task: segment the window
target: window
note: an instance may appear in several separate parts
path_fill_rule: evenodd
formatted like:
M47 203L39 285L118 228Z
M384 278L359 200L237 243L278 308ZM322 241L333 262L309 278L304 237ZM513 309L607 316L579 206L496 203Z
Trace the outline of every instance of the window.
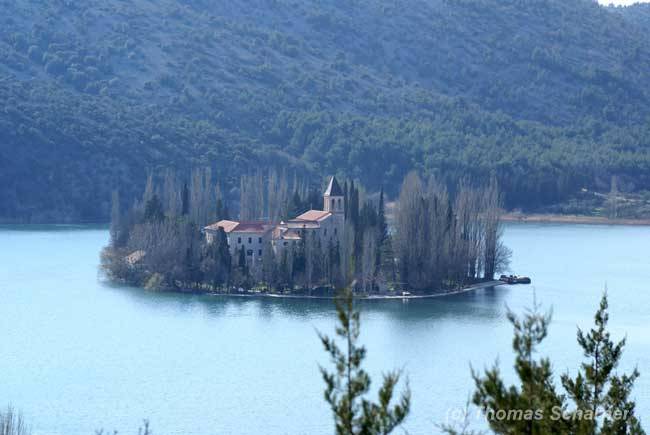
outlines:
M253 250L249 249L248 251L247 249L247 256L252 256L253 254Z
M258 243L261 244L262 242L262 237L259 237L258 239Z
M251 244L252 242L252 237L249 237L248 239L248 243Z
M241 244L241 237L238 237L237 242L239 244Z
M338 202L338 209L340 210L342 209L341 200L339 197Z
M262 250L260 250L262 249L258 250L258 256L260 256L261 258L262 254Z
M324 231L324 236L327 236L327 228L325 228Z
M331 210L334 210L335 208L335 201L333 198L331 201Z
M288 246L288 242L285 241L283 244L284 246Z
M337 228L334 228L334 234L337 235Z

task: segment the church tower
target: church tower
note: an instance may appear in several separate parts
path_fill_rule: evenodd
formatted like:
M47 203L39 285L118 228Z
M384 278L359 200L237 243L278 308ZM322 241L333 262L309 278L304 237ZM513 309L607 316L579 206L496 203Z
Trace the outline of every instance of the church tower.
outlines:
M343 216L345 211L344 206L345 203L344 198L344 193L339 184L334 176L332 176L326 189L323 195L324 203L323 210L330 212L335 215Z

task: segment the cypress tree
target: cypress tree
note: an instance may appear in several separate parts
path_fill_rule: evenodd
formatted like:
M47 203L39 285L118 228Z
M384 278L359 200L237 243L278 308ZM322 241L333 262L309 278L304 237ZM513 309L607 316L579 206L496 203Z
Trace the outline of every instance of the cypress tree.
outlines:
M287 249L283 249L282 252L279 268L279 281L281 286L291 289L293 288L293 284L291 274L289 261L289 254Z
M144 218L146 222L160 222L164 219L164 215L161 202L157 194L153 194L153 196L147 201L145 205L145 209Z
M111 216L110 230L111 242L112 247L121 247L124 241L122 236L124 232L122 226L122 220L120 204L119 192L115 189L112 193Z
M246 261L246 253L244 247L242 246L239 252L238 265L240 271L243 277L247 277L248 275L248 269Z
M349 217L349 196L350 194L347 179L344 183L343 190L344 196L343 200L344 206L344 218L346 221Z
M388 234L388 229L385 214L384 191L383 186L381 187L377 213L378 226L379 230L380 242L384 241Z
M221 219L229 220L230 218L230 216L228 206L226 201L222 201L223 203L222 208Z
M190 206L189 190L188 185L187 183L184 183L181 196L182 210L182 214L183 216L187 216L189 214Z
M290 205L288 209L288 218L292 218L298 215L303 211L304 211L303 207L302 200L298 191L299 190L295 190L293 195L291 201Z

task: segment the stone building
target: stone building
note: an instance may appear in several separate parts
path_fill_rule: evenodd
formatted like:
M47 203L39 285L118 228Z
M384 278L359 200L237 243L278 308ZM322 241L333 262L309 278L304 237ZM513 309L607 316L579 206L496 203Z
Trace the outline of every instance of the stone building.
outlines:
M318 237L323 245L342 241L342 237L345 226L345 195L336 178L332 176L323 195L323 210L309 210L294 218L276 223L264 221L241 221L223 220L204 227L204 234L210 244L221 227L225 232L231 254L235 255L244 249L248 260L253 266L260 264L264 250L265 244L271 244L276 255L281 253L285 249L303 242L304 237Z

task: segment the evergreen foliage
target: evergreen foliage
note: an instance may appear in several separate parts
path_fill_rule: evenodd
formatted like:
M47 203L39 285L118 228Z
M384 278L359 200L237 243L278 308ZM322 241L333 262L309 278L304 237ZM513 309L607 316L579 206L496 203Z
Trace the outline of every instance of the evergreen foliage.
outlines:
M577 339L586 359L575 379L566 374L562 375L562 383L570 398L575 403L576 409L571 413L575 416L584 415L594 416L588 419L577 419L578 433L623 434L644 434L640 424L635 414L635 403L629 398L635 381L640 375L636 369L630 374L618 375L615 371L621 359L626 340L615 342L611 339L607 326L609 318L607 297L605 294L595 315L595 325L587 334L578 328Z
M484 183L495 173L504 194L505 206L530 209L568 199L584 188L607 192L612 174L620 177L621 192L649 190L650 50L647 7L637 6L627 10L601 7L591 0L516 1L512 0L364 0L351 2L235 0L224 6L203 0L119 1L2 0L0 23L0 219L27 221L105 221L109 218L111 190L119 189L124 205L133 203L149 170L171 167L182 173L197 165L223 169L222 186L230 201L238 196L240 176L256 166L279 165L311 177L343 172L369 186L385 185L388 195L394 198L405 175L413 169L435 176L451 190L463 176Z
M472 400L484 413L491 429L498 434L570 434L581 435L620 434L640 435L645 433L635 413L635 403L630 397L633 385L639 374L636 369L630 374L619 374L615 372L621 358L625 340L613 342L607 329L608 315L607 295L603 295L595 319L595 326L586 334L579 328L577 339L586 359L575 378L566 373L560 378L566 394L557 392L550 359L534 357L538 347L547 336L550 314L541 314L537 305L521 319L509 311L508 317L514 328L513 348L515 352L515 369L520 385L506 386L497 365L483 373L473 372L476 389ZM448 428L448 433L456 433Z
M337 310L338 324L335 332L343 345L339 345L336 340L319 333L321 341L335 369L332 373L321 367L321 373L326 385L324 396L333 413L335 424L335 434L340 435L371 435L388 434L401 425L410 411L410 391L408 387L393 404L395 388L399 382L400 376L398 372L392 372L385 375L378 393L378 402L373 402L365 398L370 388L371 378L361 365L367 354L365 347L358 345L360 330L360 312L355 310L352 290L345 290L337 300Z

